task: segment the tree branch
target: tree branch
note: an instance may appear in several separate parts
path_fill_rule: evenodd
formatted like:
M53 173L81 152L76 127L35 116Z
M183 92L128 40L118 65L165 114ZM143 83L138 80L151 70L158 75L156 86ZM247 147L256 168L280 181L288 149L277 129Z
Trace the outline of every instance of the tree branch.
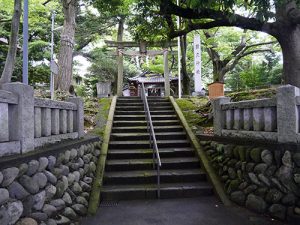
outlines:
M43 3L41 4L45 6L51 1L53 0L47 0Z
M242 54L236 57L231 63L226 65L222 70L221 72L223 75L224 76L227 72L231 70L236 66L240 59L247 56L255 53L264 52L271 52L272 54L273 50L271 49L257 49L255 50L249 51Z
M274 44L278 42L275 41L271 41L269 42L265 42L249 45L245 47L248 49L254 47L265 45Z
M234 26L239 27L243 29L248 29L252 30L265 32L273 35L271 27L273 23L262 22L255 18L249 18L236 14L229 12L224 12L212 9L205 8L196 10L189 8L184 8L180 7L175 4L170 0L162 0L160 6L160 13L163 15L176 15L184 18L191 19L211 19L214 21L195 23L196 24L189 23L185 29L176 31L171 27L170 37L173 38L186 34L194 30L201 29L210 29L210 28L223 26L225 27Z

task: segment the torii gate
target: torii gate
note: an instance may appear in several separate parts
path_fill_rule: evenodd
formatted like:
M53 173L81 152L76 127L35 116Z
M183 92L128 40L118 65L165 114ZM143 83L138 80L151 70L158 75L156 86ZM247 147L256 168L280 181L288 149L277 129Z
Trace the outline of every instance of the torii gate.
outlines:
M108 47L112 47L117 48L117 52L116 54L118 58L118 66L117 89L117 94L118 96L122 96L123 79L123 55L138 56L138 55L145 56L152 56L159 55L163 54L164 58L164 66L165 88L165 96L170 96L170 82L169 78L168 57L168 48L177 46L177 42L169 42L165 43L163 42L159 42L151 43L143 41L139 42L130 42L120 41L122 42L114 41L110 41L106 40L105 43L106 43ZM163 51L147 51L147 47L163 47ZM126 51L122 50L126 47L139 47L139 51Z

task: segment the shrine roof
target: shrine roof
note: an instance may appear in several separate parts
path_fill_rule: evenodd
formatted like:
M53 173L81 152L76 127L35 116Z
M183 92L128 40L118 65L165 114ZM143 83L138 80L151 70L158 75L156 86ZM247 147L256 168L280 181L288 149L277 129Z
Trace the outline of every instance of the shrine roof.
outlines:
M164 75L155 73L147 72L143 72L145 73L140 74L137 76L130 78L129 77L129 81L136 81L140 83L164 83L165 81ZM176 77L171 77L170 75L170 81L176 81L179 79Z

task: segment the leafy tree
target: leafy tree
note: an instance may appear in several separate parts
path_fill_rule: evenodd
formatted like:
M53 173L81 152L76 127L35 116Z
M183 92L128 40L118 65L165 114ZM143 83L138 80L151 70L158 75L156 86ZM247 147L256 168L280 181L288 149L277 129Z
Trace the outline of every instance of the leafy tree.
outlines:
M268 53L270 54L265 54L263 58L259 58L258 62L245 61L241 63L227 76L226 81L226 86L230 89L234 91L240 90L242 89L263 87L276 84L281 84L282 82L281 73L282 75L282 67L280 63L280 57L274 53Z
M224 82L224 78L227 73L235 68L235 67L240 61L242 59L249 55L262 53L273 52L273 46L277 42L265 37L263 41L253 32L247 32L245 29L243 33L236 30L222 29L218 29L214 32L204 31L204 35L206 39L204 41L204 45L207 52L213 65L213 82L217 81Z
M269 34L277 39L282 49L283 57L283 70L284 82L290 84L300 87L300 76L298 72L300 69L300 12L299 8L300 2L295 0L279 0L269 1L265 0L239 1L226 0L220 1L208 1L192 0L186 1L181 6L177 6L173 0L153 0L153 3L160 4L160 12L166 19L170 27L169 36L172 38L186 34L193 30L204 29L209 29L215 27L230 27L234 26L251 30L264 32ZM176 15L186 19L185 26L179 30L176 29L173 22L172 15Z
M29 66L29 83L33 84L37 82L45 83L49 83L49 78L50 72L48 60L50 59L51 22L51 10L55 10L59 13L56 18L57 23L59 24L62 18L60 14L59 15L60 7L58 0L53 0L45 6L43 4L45 0L33 0L29 2ZM13 11L13 2L5 0L0 3L1 8L0 19L0 37L9 40L11 19ZM20 33L18 36L16 59L11 80L14 81L22 81L22 57L21 53L22 43L22 29L20 29ZM8 44L0 44L0 61L5 62L4 55L6 55L8 51ZM0 63L0 71L4 71L4 64ZM56 45L58 41L58 37L56 34L55 39Z
M86 87L86 92L91 94L92 96L96 96L96 84L99 82L107 82L111 81L113 84L116 83L115 76L117 73L116 58L110 54L106 48L94 48L89 54L89 61L91 62L91 66L88 69L89 74L85 76L84 83ZM135 66L129 61L125 58L124 65L124 76L123 78L125 82L129 77L136 76L139 72ZM115 92L114 88L112 91Z

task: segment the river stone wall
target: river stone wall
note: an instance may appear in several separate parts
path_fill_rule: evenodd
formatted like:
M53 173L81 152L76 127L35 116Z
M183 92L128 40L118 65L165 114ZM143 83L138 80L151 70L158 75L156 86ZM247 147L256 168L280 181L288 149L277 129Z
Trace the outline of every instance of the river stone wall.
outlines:
M39 224L43 225L70 224L77 224L80 217L86 215L91 188L96 168L96 164L100 151L100 142L95 142L79 146L81 147L68 150L55 156L42 157L22 164L18 166L14 166L1 170L0 175L0 225L11 225L15 224L22 225L35 225Z
M221 143L206 141L208 142L200 142L213 166L223 182L225 189L231 200L239 205L244 206L258 213L266 213L277 219L285 220L289 217L300 218L300 152L296 153L286 150L273 150L265 148L226 144L219 144Z

